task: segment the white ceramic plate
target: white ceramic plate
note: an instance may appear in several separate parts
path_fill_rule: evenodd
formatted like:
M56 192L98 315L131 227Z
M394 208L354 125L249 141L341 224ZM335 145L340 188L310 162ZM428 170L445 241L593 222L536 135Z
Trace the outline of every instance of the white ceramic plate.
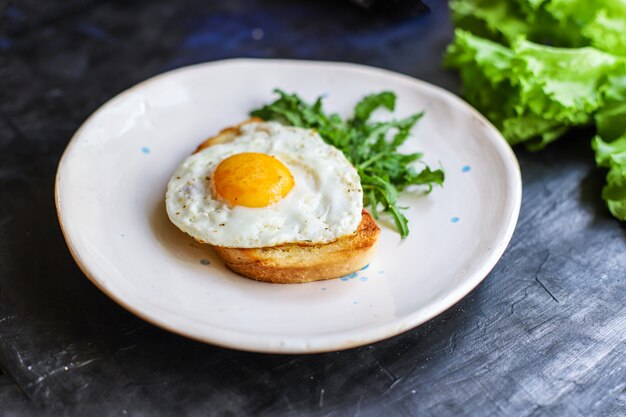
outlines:
M61 161L57 172L56 201L60 221L71 252L86 276L111 298L143 319L176 333L210 343L238 349L263 352L304 353L339 350L374 342L413 328L447 309L473 289L490 272L509 242L517 220L521 197L521 176L514 154L496 129L466 103L446 91L410 77L355 64L245 59L210 63L183 68L152 78L118 95L95 112L74 135ZM323 93L327 109L349 115L355 103L366 94L390 89L399 95L394 118L425 110L404 150L424 152L427 163L444 166L447 176L444 186L427 195L404 195L411 233L405 241L383 220L378 254L368 268L342 279L295 285L266 284L245 279L227 270L209 247L198 245L169 222L164 207L165 186L177 165L207 137L247 118L249 111L273 100L275 87L298 93L309 101ZM375 115L381 118L392 116L382 111Z

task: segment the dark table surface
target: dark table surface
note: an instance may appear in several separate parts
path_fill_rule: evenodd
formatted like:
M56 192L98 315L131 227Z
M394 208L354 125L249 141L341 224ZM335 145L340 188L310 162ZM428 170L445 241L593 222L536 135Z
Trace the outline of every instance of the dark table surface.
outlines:
M343 1L182 0L34 2L0 2L0 270L0 414L135 415L281 416L285 415L374 416L400 415L619 416L626 415L626 235L624 226L611 217L599 198L604 174L594 167L588 132L577 132L536 155L516 148L523 175L523 202L518 227L505 255L481 285L451 309L423 325L387 341L342 352L303 356L271 355L239 352L201 344L160 330L131 315L96 289L81 273L71 258L59 229L53 203L53 184L56 166L66 144L83 120L109 98L147 77L188 64L232 57L277 57L349 61L392 69L459 92L456 75L441 69L441 56L453 33L444 1L430 0L430 14L402 18L367 14Z

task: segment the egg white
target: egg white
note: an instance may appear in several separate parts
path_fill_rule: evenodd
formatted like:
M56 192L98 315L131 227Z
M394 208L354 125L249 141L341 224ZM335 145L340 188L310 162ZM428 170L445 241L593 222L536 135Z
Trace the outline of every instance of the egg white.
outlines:
M217 246L245 248L267 247L287 243L327 243L355 232L360 222L363 205L363 192L357 171L339 150L325 143L314 130L286 126L273 122L261 122L242 125L240 135L230 142L211 146L185 159L177 169L169 182L166 197L166 206L169 218L180 229L198 240ZM212 193L211 178L213 172L222 160L242 152L255 152L267 154L275 157L288 167L294 177L295 185L283 199L267 207L253 208L238 206L230 206Z

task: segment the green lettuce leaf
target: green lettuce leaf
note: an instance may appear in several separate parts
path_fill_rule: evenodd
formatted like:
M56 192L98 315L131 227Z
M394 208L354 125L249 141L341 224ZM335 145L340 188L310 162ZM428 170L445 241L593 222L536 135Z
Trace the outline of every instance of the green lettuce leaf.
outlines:
M594 137L592 141L592 147L595 152L595 158L598 165L609 169L606 179L607 183L602 192L602 198L605 200L610 211L615 217L626 222L626 133L625 135L611 142L606 142L599 136Z
M608 77L607 85L603 92L604 105L595 115L595 121L597 129L597 133L606 140L611 141L616 139L626 133L626 63L623 63L619 69L613 74Z
M538 150L565 134L571 127L596 125L597 135L592 142L598 165L608 169L607 182L602 194L612 214L620 220L626 219L626 0L451 0L449 4L456 27L454 42L448 48L445 62L448 67L458 69L463 83L462 93L465 98L490 119L512 145L522 143L531 150Z
M451 0L450 7L455 25L476 35L509 45L521 37L533 42L560 47L577 47L590 46L617 55L626 56L626 0Z
M555 14L551 12L550 1L537 0L453 0L449 2L455 27L470 31L479 36L493 40L508 45L520 37L530 40L530 41L564 47L579 47L589 45L590 41L580 32L580 19L569 19L569 15ZM577 1L585 5L582 0L563 0L567 2Z
M569 26L573 28L578 27L578 33L583 37L585 44L616 55L626 56L626 0L549 0L545 6L546 11L556 19L562 22L568 22Z
M533 31L533 26L528 20L516 1L486 0L451 0L449 4L455 26L471 32L478 36L500 42L506 44L510 39L514 39L521 35L526 36Z
M498 127L511 144L527 142L532 149L539 149L562 135L570 127L592 124L594 113L604 105L604 91L609 88L609 74L617 81L619 72L623 67L623 59L590 47L578 48L559 48L541 45L519 38L507 47L460 29L456 29L454 42L449 46L446 58L446 65L459 70L463 84L462 94Z

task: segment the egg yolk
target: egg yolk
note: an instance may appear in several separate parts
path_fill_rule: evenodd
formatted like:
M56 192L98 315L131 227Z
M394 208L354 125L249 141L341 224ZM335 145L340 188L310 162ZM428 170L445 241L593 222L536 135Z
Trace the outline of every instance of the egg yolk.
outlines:
M232 206L236 205L255 208L268 206L279 201L287 195L294 186L294 177L286 166L276 158L265 154L257 153L240 153L227 158L218 165L213 174L213 187L218 196Z

